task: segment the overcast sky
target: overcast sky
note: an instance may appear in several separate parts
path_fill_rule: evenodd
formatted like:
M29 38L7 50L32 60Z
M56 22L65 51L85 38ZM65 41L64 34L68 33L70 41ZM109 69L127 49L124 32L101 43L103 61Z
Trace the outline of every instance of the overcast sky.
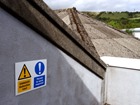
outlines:
M62 9L67 8L76 7L77 10L82 11L140 11L140 0L44 0L49 7L53 9Z

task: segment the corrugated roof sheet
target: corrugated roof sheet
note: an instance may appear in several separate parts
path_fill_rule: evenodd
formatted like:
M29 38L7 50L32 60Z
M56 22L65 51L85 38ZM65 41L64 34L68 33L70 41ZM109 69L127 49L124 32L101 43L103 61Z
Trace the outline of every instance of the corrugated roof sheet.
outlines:
M74 23L71 21L72 19L70 19L75 17L70 16L69 9L65 9L65 10L56 11L56 12L61 19L78 35L76 36L82 37L77 28L77 25L81 25L81 24L85 27L83 27L87 34L87 36L92 42L93 46L97 52L99 56L110 56L117 57L134 58L140 58L140 40L137 39L130 35L124 33L109 26L104 23L97 20L93 19L90 17L84 14L79 12L75 9L72 9L77 15L80 20L79 23ZM73 27L73 23L75 25L75 27ZM76 19L73 19L74 20ZM82 38L81 39L82 41Z

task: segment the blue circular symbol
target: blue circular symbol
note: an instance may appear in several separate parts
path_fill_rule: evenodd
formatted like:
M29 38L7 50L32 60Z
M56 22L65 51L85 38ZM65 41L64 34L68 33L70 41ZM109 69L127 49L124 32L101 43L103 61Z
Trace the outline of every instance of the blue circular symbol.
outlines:
M42 62L38 62L35 66L35 72L37 75L41 75L44 71L45 67L43 63Z

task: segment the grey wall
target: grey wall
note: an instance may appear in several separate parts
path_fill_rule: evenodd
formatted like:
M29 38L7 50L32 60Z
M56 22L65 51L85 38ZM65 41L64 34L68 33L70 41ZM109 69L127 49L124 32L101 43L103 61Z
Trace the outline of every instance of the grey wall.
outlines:
M65 54L50 43L45 39L13 17L0 8L0 37L1 35L0 42L0 105L99 105L101 101L101 90L102 80L89 71L78 63ZM47 84L47 86L15 97L15 62L37 60L39 59L47 59L48 63Z

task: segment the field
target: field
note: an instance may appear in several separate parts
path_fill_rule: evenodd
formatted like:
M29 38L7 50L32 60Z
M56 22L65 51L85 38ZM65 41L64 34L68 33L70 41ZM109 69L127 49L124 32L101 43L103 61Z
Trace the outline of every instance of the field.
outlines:
M140 12L102 12L98 13L94 12L83 12L85 13L93 18L95 18L108 24L109 25L113 26L114 28L121 29L126 29L140 27Z

